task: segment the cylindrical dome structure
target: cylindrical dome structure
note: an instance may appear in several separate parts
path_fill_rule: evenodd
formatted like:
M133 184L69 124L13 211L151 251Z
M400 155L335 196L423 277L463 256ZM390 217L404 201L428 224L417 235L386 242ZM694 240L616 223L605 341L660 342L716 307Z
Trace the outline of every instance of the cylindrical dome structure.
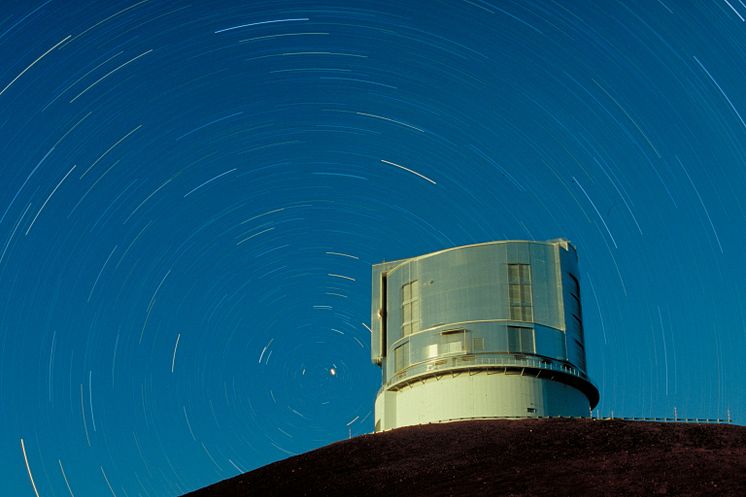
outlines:
M372 286L372 361L382 367L382 384L375 401L375 432L404 426L452 420L502 417L517 418L548 416L587 416L599 401L599 393L586 374L583 322L576 249L566 239L546 241L498 241L452 248L411 258L373 265Z

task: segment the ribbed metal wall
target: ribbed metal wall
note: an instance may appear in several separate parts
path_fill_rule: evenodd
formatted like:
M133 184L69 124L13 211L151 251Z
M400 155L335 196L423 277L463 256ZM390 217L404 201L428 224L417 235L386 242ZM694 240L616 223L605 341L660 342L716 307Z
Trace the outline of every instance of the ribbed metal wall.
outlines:
M598 392L587 378L579 278L575 248L564 239L545 242L521 241L499 241L455 248L373 266L372 313L372 361L382 367L382 386L376 402L376 430L428 422L475 417L583 415L598 402Z

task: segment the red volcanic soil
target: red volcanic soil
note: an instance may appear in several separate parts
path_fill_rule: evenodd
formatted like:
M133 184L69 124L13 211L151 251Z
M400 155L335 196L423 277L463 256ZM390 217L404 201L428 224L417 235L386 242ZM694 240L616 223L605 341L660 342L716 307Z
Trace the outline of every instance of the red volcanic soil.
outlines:
M660 423L613 420L561 419L468 421L408 427L338 442L316 450L268 465L188 494L192 497L305 496L351 497L374 496L437 497L442 496L731 496L746 497L746 426Z

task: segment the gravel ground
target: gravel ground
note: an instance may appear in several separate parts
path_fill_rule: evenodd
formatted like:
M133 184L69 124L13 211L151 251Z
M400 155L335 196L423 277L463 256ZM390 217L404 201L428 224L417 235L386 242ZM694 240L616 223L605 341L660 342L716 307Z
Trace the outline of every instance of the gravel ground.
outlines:
M384 496L430 497L449 496L693 496L746 496L746 426L565 419L542 419L538 420L507 420L467 421L409 427L347 440L277 462L188 494L192 497L323 496L335 497Z

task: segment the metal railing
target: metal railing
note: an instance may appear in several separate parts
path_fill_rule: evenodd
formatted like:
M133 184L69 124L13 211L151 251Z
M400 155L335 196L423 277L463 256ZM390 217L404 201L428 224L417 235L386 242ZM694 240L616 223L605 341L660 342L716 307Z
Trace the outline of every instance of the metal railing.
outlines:
M621 420L626 421L655 422L672 423L686 423L709 424L735 424L732 418L691 418L669 417L615 417L596 417L591 419L601 421Z
M406 380L412 379L422 376L428 376L441 371L454 371L473 369L480 366L487 366L491 368L508 367L514 368L518 367L544 370L561 373L577 377L590 382L586 374L571 364L561 361L542 356L532 355L526 355L519 353L472 353L464 354L443 355L409 365L392 376L380 388L387 388Z
M509 416L491 416L489 417L476 417L450 418L433 421L426 424L439 423L444 423L466 421L474 421L505 420L522 421L534 419L538 420L557 419L587 420L599 422L610 421L619 421L671 423L692 424L713 424L734 425L735 421L730 418L675 418L663 417L659 418L651 417L602 417L580 416L527 416L523 417ZM382 431L388 431L395 428L390 428Z

